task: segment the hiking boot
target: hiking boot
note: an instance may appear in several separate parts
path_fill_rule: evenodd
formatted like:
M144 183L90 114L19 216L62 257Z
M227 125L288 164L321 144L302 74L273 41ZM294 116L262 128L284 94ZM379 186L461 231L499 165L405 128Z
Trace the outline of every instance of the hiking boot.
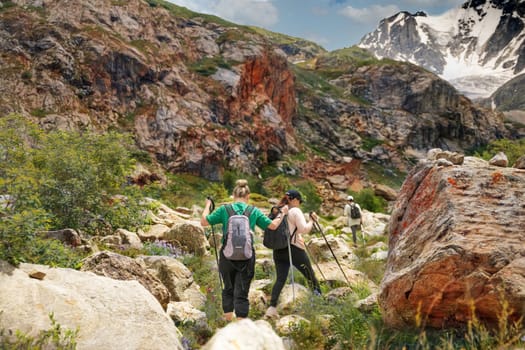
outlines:
M266 318L272 319L276 319L280 316L279 315L277 311L276 307L270 306L267 310L264 316Z
M318 289L314 289L313 291L313 295L316 295L314 296L320 297L322 294L320 290Z

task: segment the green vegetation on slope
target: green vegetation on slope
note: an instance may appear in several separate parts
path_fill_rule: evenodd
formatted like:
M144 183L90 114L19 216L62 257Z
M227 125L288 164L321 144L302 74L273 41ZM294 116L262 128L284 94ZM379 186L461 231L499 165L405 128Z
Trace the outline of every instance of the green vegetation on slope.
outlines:
M130 155L130 138L112 132L102 135L86 133L56 131L44 134L38 127L19 116L12 115L0 119L0 192L2 196L0 206L0 258L16 264L21 261L75 267L79 259L49 242L39 238L36 232L56 229L71 228L95 234L111 233L118 227L133 229L141 226L145 220L136 190L127 184L127 176L131 172L134 162Z
M515 163L517 159L525 154L525 139L512 140L504 139L499 139L491 142L486 146L480 149L474 150L473 154L477 157L479 157L489 161L493 157L498 153L501 152L505 153L511 166Z

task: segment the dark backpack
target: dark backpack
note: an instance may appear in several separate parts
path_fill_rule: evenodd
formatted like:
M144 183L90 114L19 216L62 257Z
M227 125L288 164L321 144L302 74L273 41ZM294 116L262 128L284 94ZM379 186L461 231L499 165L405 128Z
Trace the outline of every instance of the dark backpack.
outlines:
M263 245L268 248L273 249L282 249L287 247L289 243L289 240L293 237L295 233L290 237L290 233L288 227L286 215L282 220L279 226L274 230L268 229L268 228L264 230ZM279 213L274 214L274 206L268 216L272 221Z
M238 214L234 211L233 206L230 204L225 206L229 216L223 253L226 258L230 260L249 260L253 255L253 238L250 229L250 225L249 218L254 207L249 205L242 214Z
M361 218L361 213L359 209L356 204L351 204L350 207L350 217L353 219Z

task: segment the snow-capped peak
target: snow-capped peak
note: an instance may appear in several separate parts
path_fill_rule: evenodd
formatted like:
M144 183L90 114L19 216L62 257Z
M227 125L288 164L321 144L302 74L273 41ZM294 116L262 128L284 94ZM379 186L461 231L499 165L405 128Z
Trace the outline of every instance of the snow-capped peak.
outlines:
M429 16L421 12L413 14L401 12L380 22L379 27L373 32L365 35L358 46L368 49L380 58L386 57L409 62L425 67L449 81L469 97L487 97L502 84L523 71L525 67L525 24L523 16L525 12L524 0L515 1L503 0L472 0L459 7L448 11L438 16Z

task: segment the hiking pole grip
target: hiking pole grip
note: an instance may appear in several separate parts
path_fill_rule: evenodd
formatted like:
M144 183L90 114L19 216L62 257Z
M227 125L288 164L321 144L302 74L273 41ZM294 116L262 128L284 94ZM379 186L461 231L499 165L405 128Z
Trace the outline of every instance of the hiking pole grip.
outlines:
M215 204L212 197L211 196L207 196L207 199L210 200L211 204L210 205L210 213L214 211L215 207Z

